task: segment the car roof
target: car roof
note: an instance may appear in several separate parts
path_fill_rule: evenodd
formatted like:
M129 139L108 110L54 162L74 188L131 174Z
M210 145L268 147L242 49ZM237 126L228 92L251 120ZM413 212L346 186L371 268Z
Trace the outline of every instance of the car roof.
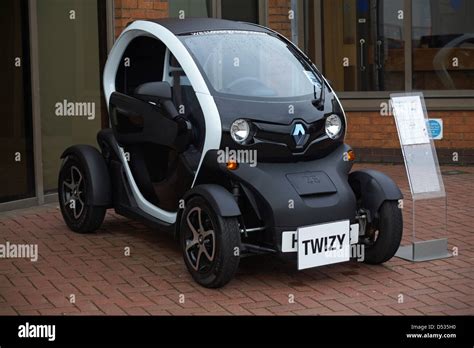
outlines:
M264 27L251 23L212 18L189 18L185 19L165 18L167 19L150 20L165 27L175 35L186 34L196 32L208 31L227 30L254 31L268 33L272 33L272 31Z

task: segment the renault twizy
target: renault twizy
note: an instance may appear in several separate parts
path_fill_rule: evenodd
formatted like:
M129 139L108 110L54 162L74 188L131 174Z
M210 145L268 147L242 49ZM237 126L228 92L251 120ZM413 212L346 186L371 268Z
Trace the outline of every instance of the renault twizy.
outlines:
M232 279L243 256L261 253L273 253L280 256L294 255L299 270L349 260L354 246L364 246L364 261L373 264L384 263L395 254L402 237L402 215L398 206L402 195L396 184L384 174L371 170L351 171L355 153L344 141L347 121L339 100L329 84L304 53L277 32L254 24L214 19L167 19L155 21L136 21L127 26L111 50L104 72L103 85L110 118L110 128L101 130L96 137L101 151L89 145L75 145L63 151L58 190L61 211L68 228L81 233L93 232L101 226L107 208L114 208L118 214L144 221L174 235L179 241L187 268L196 282L206 287L221 287Z

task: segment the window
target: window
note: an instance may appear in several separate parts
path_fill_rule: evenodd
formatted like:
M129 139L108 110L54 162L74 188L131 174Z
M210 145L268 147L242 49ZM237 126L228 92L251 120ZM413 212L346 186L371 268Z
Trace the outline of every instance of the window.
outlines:
M314 94L314 84L317 78L309 65L305 63L294 53L288 48L286 43L279 39L268 34L252 32L237 31L185 36L183 40L195 57L213 89L220 93L242 96L277 98L282 98L306 96Z
M403 10L403 0L323 0L322 4L323 34L323 55L324 73L332 82L333 87L339 91L389 91L404 90L404 44L403 21L400 17L400 10Z
M259 0L241 0L237 1L233 0L221 0L222 12L222 18L225 19L241 21L255 23L259 22Z
M305 0L305 49L312 60L317 63L336 91L341 92L340 97L346 99L360 99L347 102L348 107L369 109L378 108L380 98L387 98L390 92L401 91L423 90L428 98L430 107L441 108L472 109L472 96L474 96L474 20L474 1L461 0L321 0L316 2ZM445 98L457 98L451 102Z
M0 54L0 72L3 82L0 88L0 116L2 123L0 130L0 178L0 202L34 196L34 181L32 141L32 123L29 99L30 90L28 32L27 17L27 1L5 0L0 3L0 29L4 36L2 40L2 54Z
M474 89L474 2L467 0L418 0L412 2L412 38L413 56L412 69L413 89L424 90L443 90L456 89L461 90Z
M45 193L56 192L61 153L69 146L75 144L96 144L96 135L101 126L101 69L100 50L105 42L101 40L100 22L103 18L99 9L99 0L90 1L74 0L66 1L42 0L37 2L39 78L39 91L41 126L41 136L42 150L43 182ZM70 15L71 8L75 10L76 16L74 20L70 20L64 14Z
M211 6L211 0L173 0L168 2L169 6L169 17L175 18L198 17L212 17Z
M116 77L116 90L121 93L133 95L135 88L144 83L163 80L163 72L166 47L162 42L150 37L140 36L131 41L124 53Z

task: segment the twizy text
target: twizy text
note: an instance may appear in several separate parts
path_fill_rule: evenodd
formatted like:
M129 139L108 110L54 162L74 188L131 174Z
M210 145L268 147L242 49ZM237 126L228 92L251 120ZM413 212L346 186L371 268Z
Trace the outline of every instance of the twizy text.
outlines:
M340 249L342 248L343 242L346 236L345 234L341 235L334 235L326 237L313 239L302 241L305 249L304 252L307 256L309 251L311 247L312 254L320 253L323 251L328 251Z

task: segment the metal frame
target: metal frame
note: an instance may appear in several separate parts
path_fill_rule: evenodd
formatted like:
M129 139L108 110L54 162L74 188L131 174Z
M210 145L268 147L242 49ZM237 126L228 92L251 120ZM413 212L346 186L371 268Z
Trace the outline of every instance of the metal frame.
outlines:
M37 0L29 0L29 11L30 59L31 68L32 104L33 134L34 169L35 173L35 187L37 203L39 205L44 204L43 166L42 147L41 121L40 100L39 87L40 89L39 76L38 23L37 18Z
M115 15L114 0L106 0L106 14L107 36L107 52L111 52L110 51L115 41Z
M37 0L28 0L29 39L30 47L29 46L31 83L31 112L33 132L33 161L35 196L8 202L0 203L0 212L5 211L29 207L43 204L45 200L43 181L43 177L42 154L40 106L39 93L39 70L38 45Z
M39 88L40 90L39 71L38 25L37 10L38 0L28 0L28 10L30 53L31 91L31 105L33 132L33 159L35 190L35 196L23 199L0 203L0 212L30 207L44 204L57 202L58 198L57 193L48 194L44 192L43 162L42 149L42 132ZM114 25L114 0L106 0L107 49L110 50L115 40Z
M259 0L259 22L258 24L265 26L269 25L268 24L268 0Z
M323 41L322 31L321 29L314 33L313 32L315 43L314 41L316 54L315 60L315 64L320 67L321 71L324 71L324 67L322 51L323 47L322 43ZM322 0L314 0L314 28L322 28Z
M428 98L424 99L429 110L445 111L474 110L473 102L473 98ZM372 97L348 98L340 95L342 93L338 93L340 99L344 101L344 109L347 111L380 111L380 107L381 103L387 103L390 99L388 95L384 96Z
M215 18L220 18L222 17L222 13L221 0L211 0L211 9L212 17Z
M405 74L405 92L412 91L412 4L411 0L404 0L404 24L403 28L404 46ZM407 41L409 41L410 45L407 45Z
M1 203L0 204L0 212L2 212L19 209L31 207L36 206L38 205L38 201L37 197L32 197L30 198L29 198L17 200Z
M300 27L299 26L299 22L301 22L299 19L300 8L299 7L299 1L297 0L291 0L291 11L293 11L294 17L290 24L291 24L291 40L295 45L299 45L299 41L300 35L299 31Z

